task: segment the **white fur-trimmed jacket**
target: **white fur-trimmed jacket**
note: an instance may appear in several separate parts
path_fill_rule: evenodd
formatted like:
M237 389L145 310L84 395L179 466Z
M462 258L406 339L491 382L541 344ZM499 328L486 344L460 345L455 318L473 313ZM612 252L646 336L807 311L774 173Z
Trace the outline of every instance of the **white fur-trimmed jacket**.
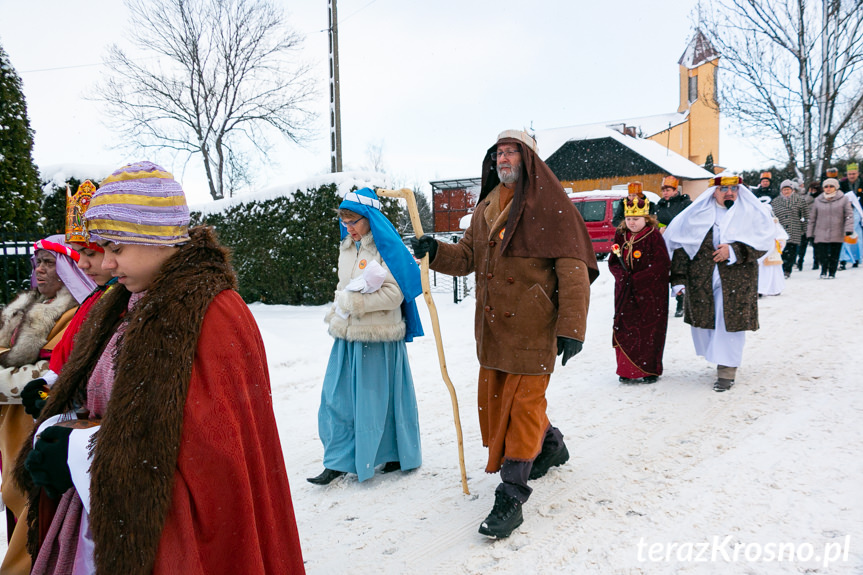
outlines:
M325 320L329 325L330 336L351 341L396 341L404 339L406 329L401 310L403 295L395 279L383 260L374 242L373 236L371 232L361 238L359 251L355 242L348 236L341 242L338 265L338 281L334 302L326 315ZM363 271L371 260L378 262L386 272L386 277L379 290L369 293L363 293L343 290L351 280L363 276ZM349 315L346 320L336 313L336 305Z
M55 327L67 311L77 307L78 303L64 285L53 300L47 301L37 291L26 292L20 295L0 312L0 347L12 349L0 355L0 403L20 403L20 391L27 382L38 377L48 369L48 362L39 359L40 351L46 344ZM14 345L9 346L14 335L15 340ZM68 316L66 322L72 317Z

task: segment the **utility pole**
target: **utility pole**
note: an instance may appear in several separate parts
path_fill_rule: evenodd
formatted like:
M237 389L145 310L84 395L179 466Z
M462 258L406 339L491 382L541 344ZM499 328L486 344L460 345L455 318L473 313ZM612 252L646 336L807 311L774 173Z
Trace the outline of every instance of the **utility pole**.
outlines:
M342 172L342 160L340 114L339 70L338 47L338 25L336 0L328 0L329 8L329 36L330 92L330 107L331 165L331 172Z

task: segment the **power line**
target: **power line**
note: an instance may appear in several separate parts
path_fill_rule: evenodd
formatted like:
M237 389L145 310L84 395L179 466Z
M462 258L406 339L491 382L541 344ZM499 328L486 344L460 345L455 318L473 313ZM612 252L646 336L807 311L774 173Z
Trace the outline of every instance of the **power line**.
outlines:
M339 25L342 25L346 21L377 1L378 0L372 0L362 7L350 14L346 17L340 20ZM329 29L322 29L315 32L318 33L329 32Z

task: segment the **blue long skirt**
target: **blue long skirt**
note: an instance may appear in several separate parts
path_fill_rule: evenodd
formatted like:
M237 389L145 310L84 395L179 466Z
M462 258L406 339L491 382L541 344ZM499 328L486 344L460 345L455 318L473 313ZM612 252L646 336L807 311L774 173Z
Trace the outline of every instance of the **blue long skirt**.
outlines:
M373 476L375 466L392 461L399 461L403 471L421 466L421 450L416 396L404 341L382 342L358 342L336 339L332 348L324 380L318 417L319 435L324 446L324 468L357 474L360 482Z

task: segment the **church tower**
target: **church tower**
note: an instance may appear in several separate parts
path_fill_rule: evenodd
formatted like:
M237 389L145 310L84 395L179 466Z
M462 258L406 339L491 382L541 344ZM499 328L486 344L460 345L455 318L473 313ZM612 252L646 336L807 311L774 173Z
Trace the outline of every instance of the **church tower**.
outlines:
M678 63L680 72L680 96L679 113L688 113L688 121L682 138L688 142L682 147L689 152L681 154L696 164L704 165L708 155L712 155L714 165L721 165L719 155L719 106L717 98L719 54L713 47L701 30L697 30Z

